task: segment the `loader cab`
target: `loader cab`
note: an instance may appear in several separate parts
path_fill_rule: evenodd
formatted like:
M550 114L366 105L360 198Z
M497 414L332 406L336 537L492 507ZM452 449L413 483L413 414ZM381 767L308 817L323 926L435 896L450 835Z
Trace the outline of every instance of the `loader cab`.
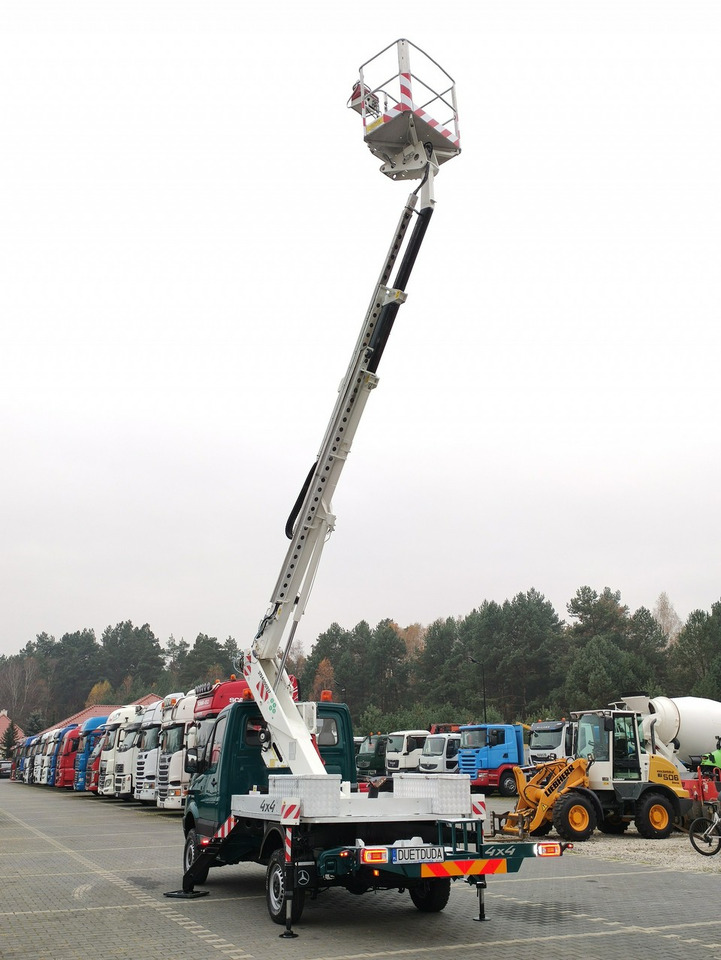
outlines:
M635 715L623 714L616 714L613 719L612 743L613 757L613 780L641 780L640 749L637 721Z
M611 711L581 713L578 720L578 755L586 758L593 757L594 769L590 770L593 782L625 780L642 780L641 759L643 749L639 739L637 714L631 712Z

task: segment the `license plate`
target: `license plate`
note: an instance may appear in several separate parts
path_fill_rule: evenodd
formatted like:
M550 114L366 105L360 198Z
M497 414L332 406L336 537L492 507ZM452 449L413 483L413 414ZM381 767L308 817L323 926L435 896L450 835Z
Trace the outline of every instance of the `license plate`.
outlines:
M403 847L393 848L392 853L392 862L400 864L403 863L418 863L441 862L446 858L443 846L423 846L421 847Z

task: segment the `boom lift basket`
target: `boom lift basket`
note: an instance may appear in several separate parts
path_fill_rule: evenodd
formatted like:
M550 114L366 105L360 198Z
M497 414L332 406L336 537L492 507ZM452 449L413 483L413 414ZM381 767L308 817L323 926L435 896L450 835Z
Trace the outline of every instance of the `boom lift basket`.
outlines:
M460 154L460 142L455 83L447 72L423 51L406 39L398 39L360 67L359 76L347 105L360 114L363 120L364 140L373 154L383 161L381 171L392 179L420 179L425 171L414 161L416 151L428 143L440 164ZM411 51L416 71L411 70Z

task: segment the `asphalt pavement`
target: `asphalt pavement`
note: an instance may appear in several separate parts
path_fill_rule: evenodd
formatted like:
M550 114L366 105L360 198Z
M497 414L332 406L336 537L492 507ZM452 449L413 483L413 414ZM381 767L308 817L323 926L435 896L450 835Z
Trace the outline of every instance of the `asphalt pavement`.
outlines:
M281 939L282 928L270 922L265 905L263 867L249 864L210 871L208 896L192 901L167 899L163 893L181 887L183 838L179 815L136 804L1 780L0 785L0 956L5 960L184 960L242 960L246 958L304 960L415 960L492 955L495 960L597 960L613 957L687 960L690 954L710 960L721 960L721 918L717 918L721 882L717 874L675 871L672 861L666 866L592 858L574 850L560 859L527 861L519 874L489 877L485 901L487 920L479 923L475 891L463 882L454 883L448 907L440 914L422 915L413 906L407 893L384 892L356 897L341 890L328 891L306 906L294 939Z

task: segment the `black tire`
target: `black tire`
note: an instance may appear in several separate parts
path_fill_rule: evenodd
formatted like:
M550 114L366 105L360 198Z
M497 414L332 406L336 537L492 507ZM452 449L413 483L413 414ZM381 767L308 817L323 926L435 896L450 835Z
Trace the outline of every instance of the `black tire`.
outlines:
M499 780L499 791L500 795L506 797L515 796L517 793L516 779L512 771L505 771L501 776Z
M706 837L704 835L713 825L713 821L704 817L694 819L689 828L689 839L694 849L699 853L705 856L711 856L717 854L721 848L721 835L715 832Z
M628 829L629 822L612 815L608 815L598 824L598 828L603 834L610 835L622 835Z
M429 913L441 912L447 904L450 896L451 882L450 878L439 878L424 881L420 884L409 888L409 892L412 902L420 912Z
M670 835L673 829L674 811L671 801L662 793L648 792L640 797L636 805L635 818L635 825L640 835L647 839L665 839Z
M557 833L561 839L570 842L579 842L587 840L595 830L597 823L597 817L592 801L587 797L575 791L570 792L559 798L553 808L553 823Z
M266 873L266 901L268 912L272 921L281 925L286 924L286 906L287 900L285 888L285 859L283 850L279 849L274 851L270 858ZM305 893L296 889L292 898L291 923L298 923L303 911L305 900Z
M183 857L183 865L184 873L186 873L198 855L200 848L195 829L190 829L186 836ZM204 884L208 878L209 866L199 870L196 868L194 875L194 882L200 884Z

